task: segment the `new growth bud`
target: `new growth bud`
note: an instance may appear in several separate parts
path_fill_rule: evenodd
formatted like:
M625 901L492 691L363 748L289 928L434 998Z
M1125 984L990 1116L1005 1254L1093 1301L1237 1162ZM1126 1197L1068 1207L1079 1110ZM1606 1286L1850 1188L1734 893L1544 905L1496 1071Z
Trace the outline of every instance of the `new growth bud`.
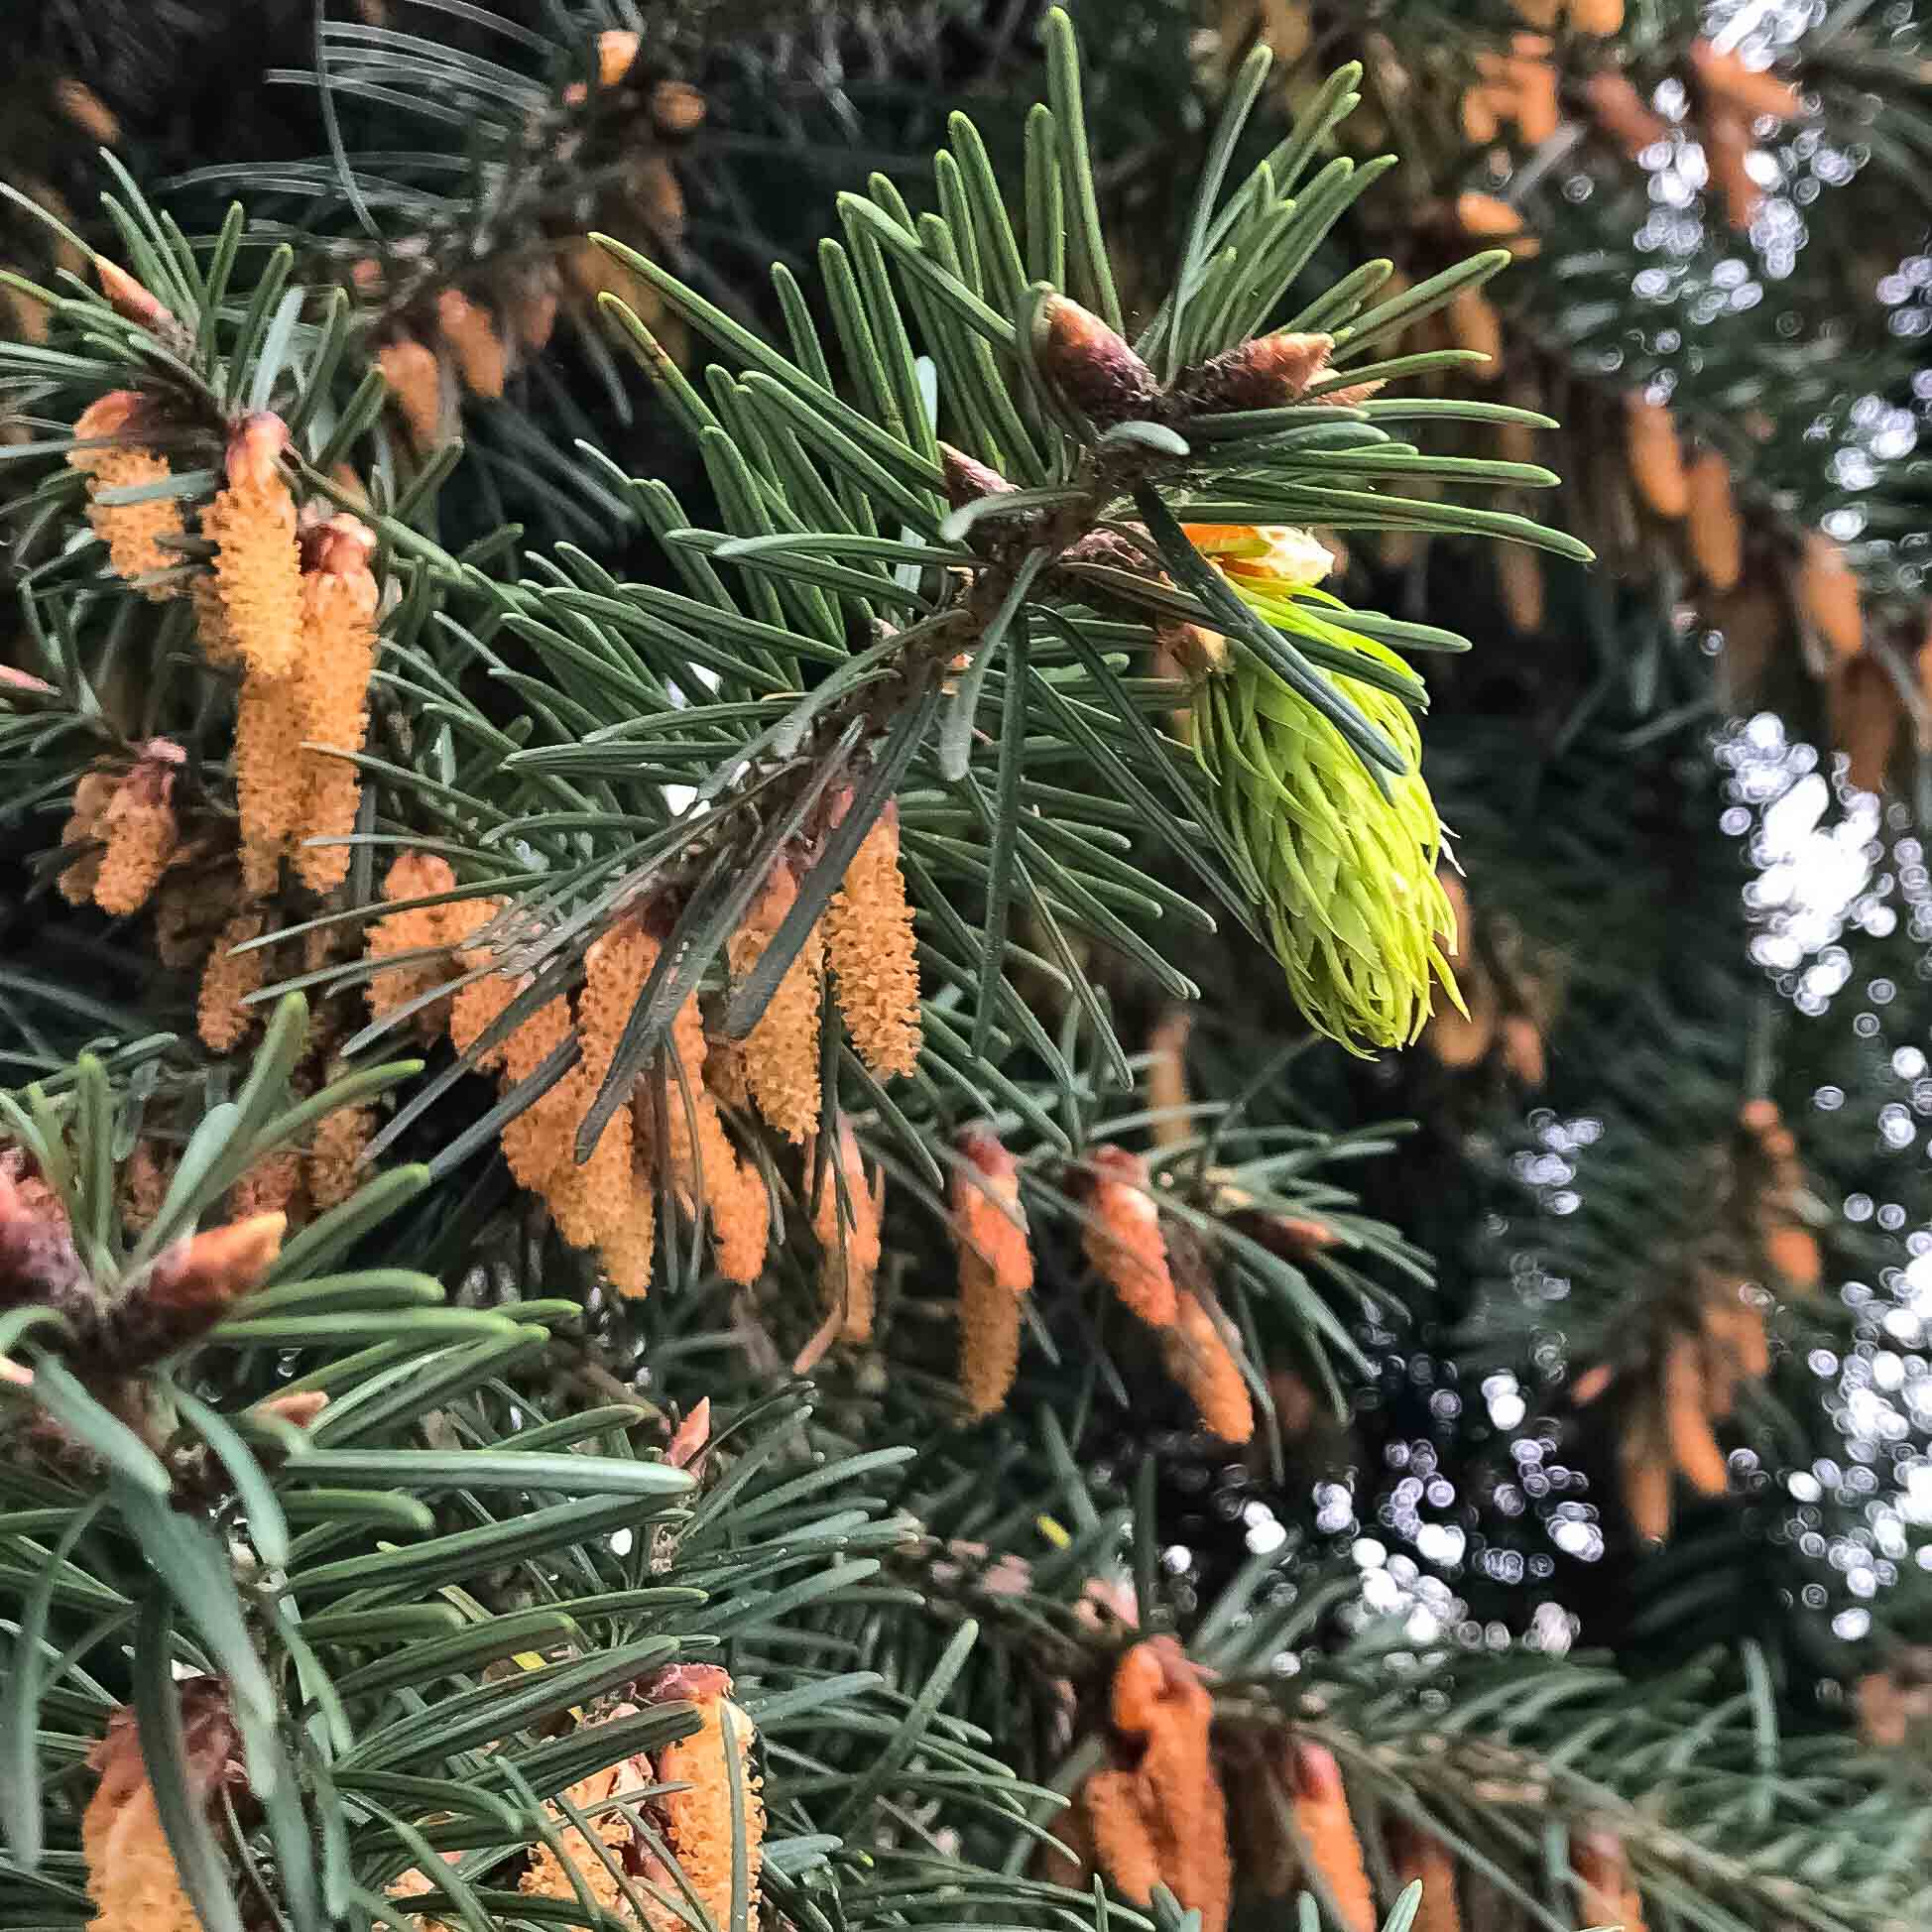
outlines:
M1017 487L993 468L942 440L938 445L947 500L952 509L959 509L988 496L1012 493Z
M1118 333L1079 303L1056 294L1041 302L1033 322L1034 354L1038 366L1062 396L1101 428L1159 413L1163 393L1152 371Z
M226 473L229 484L258 490L265 489L276 477L276 464L291 442L288 425L278 414L264 411L248 415L231 435L226 450Z
M1270 409L1296 402L1323 367L1334 344L1328 334L1281 332L1250 340L1181 375L1175 390L1189 411L1204 414Z
M137 280L105 257L96 256L94 264L102 291L117 313L124 319L151 330L178 326L172 312Z

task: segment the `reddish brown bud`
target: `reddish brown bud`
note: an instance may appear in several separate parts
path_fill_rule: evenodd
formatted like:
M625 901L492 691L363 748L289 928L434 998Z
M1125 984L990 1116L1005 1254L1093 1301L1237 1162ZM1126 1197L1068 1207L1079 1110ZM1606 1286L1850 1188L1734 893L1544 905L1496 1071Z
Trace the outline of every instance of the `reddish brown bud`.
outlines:
M116 390L104 393L84 410L74 423L74 436L81 441L102 440L123 437L135 424L135 419L145 410L145 400L137 391ZM85 467L86 457L76 454L67 460Z
M1122 337L1097 316L1069 299L1055 295L1040 303L1033 326L1034 355L1041 370L1064 397L1101 427L1158 413L1163 396L1153 372Z
M174 316L145 287L117 265L104 257L96 256L94 264L103 293L117 313L127 320L151 329L176 325Z
M317 569L340 576L349 576L365 570L377 546L377 537L368 525L352 515L340 512L322 526L315 563Z
M711 1425L711 1409L709 1399L702 1397L677 1426L666 1448L666 1461L675 1468L688 1468L702 1456L709 1441Z
M328 1392L321 1390L291 1390L263 1399L254 1405L254 1414L263 1417L272 1417L300 1429L305 1429L323 1412L329 1401Z
M606 88L620 84L628 74L638 55L640 44L639 35L632 31L612 29L600 33L597 44L599 85Z
M956 510L988 496L1012 493L1017 487L988 465L941 440L938 446L944 477L944 487L949 505Z
M650 110L653 121L663 134L683 135L693 132L704 120L706 113L705 101L697 89L683 81L667 79L659 82L651 94Z
M1188 409L1207 414L1282 407L1297 400L1324 366L1334 341L1325 333L1279 333L1253 339L1182 375L1176 387Z
M289 445L290 433L286 423L276 413L263 411L247 416L231 435L226 450L226 477L231 486L265 489L275 478L277 462Z
M137 1297L150 1317L158 1320L175 1346L214 1325L233 1303L262 1283L279 1255L288 1218L281 1212L258 1214L224 1227L205 1230L173 1246L158 1259Z

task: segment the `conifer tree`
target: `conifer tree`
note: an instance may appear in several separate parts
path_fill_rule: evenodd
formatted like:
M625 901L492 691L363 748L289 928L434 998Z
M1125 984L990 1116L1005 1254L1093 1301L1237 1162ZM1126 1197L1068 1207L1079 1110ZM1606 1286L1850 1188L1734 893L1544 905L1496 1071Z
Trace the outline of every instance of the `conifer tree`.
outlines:
M0 476L15 631L0 653L6 925L0 989L0 1924L12 1932L949 1930L1563 1927L1895 1932L1928 1911L1923 1277L1927 993L1919 330L1923 170L1932 141L1915 21L1545 4L1379 12L1290 4L871 8L336 0L316 10L52 4L23 41L5 193ZM204 58L241 26L263 85L210 96Z

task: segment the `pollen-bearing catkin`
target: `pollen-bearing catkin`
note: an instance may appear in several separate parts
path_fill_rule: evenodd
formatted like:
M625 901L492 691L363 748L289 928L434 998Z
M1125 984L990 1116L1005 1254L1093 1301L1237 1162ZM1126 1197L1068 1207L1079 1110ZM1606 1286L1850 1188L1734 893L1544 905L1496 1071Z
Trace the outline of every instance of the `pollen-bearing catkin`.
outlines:
M569 1082L572 1112L579 1120L597 1095L614 1057L617 1042L649 975L654 953L636 924L620 923L595 941L586 952L586 983L576 999L575 1029L583 1057ZM620 1236L631 1206L633 1159L631 1109L623 1105L614 1110L588 1159L579 1164L573 1156L551 1186L551 1203L560 1234L575 1247L602 1246L607 1237Z
M1185 1289L1177 1294L1175 1322L1161 1333L1163 1357L1167 1372L1192 1399L1204 1429L1227 1443L1244 1443L1253 1438L1254 1420L1252 1399L1237 1357L1214 1315L1198 1295Z
M1340 1768L1332 1752L1324 1746L1304 1741L1292 1750L1293 1816L1315 1873L1325 1882L1346 1932L1374 1932L1376 1921L1373 1893Z
M438 330L465 387L473 393L493 400L503 397L507 365L505 345L488 310L451 288L438 294L436 305Z
M913 919L900 863L899 815L897 801L890 803L854 854L839 892L832 899L825 917L826 941L840 1013L856 1050L871 1070L882 1078L912 1074L920 1051L919 985Z
M66 462L88 476L89 522L97 537L108 545L110 568L126 581L181 562L180 554L164 547L161 540L184 536L179 498L159 496L137 504L107 505L98 502L101 492L162 482L173 473L165 456L152 448L125 443L107 447L70 449ZM141 400L133 391L113 391L89 406L74 423L74 435L82 441L119 435L128 427ZM179 595L179 583L143 585L142 594L153 601Z
M423 343L407 335L383 345L377 353L378 368L391 391L416 450L421 454L434 448L441 439L444 416L442 371L437 357Z
M88 1891L95 1908L88 1932L201 1932L202 1923L186 1893L169 1844L131 1709L123 1706L110 1716L106 1733L88 1758L101 1777L83 1815L80 1838ZM215 1785L231 1774L240 1745L217 1680L193 1677L178 1686L187 1794L191 1804L204 1805Z
M201 1932L201 1921L183 1888L159 1814L158 1799L144 1775L131 1788L113 1787L104 1776L83 1818L81 1836L88 1891L96 1907L88 1932Z
M109 1715L105 1734L87 1758L101 1778L82 1822L82 1843L89 1888L98 1909L91 1932L200 1932L200 1921L182 1898L131 1707L119 1707ZM178 1776L190 1805L205 1808L216 1790L237 1778L240 1741L220 1679L196 1675L176 1683L181 1748Z
M568 1079L559 1082L501 1129L500 1143L511 1171L519 1186L543 1194L558 1167L570 1159L570 1146L576 1123L571 1111ZM559 992L524 1020L504 1041L502 1082L507 1091L528 1078L572 1034L568 1000ZM514 990L520 994L530 983L525 981Z
M1088 1205L1089 1219L1083 1229L1083 1245L1088 1261L1126 1307L1149 1325L1164 1328L1176 1321L1177 1300L1155 1204L1150 1194L1147 1160L1117 1146L1102 1146L1088 1155L1095 1177Z
M765 1819L760 1780L750 1763L756 1736L751 1720L730 1698L731 1678L716 1667L684 1666L669 1673L660 1689L695 1703L702 1723L697 1733L668 1745L658 1756L659 1782L689 1784L688 1790L668 1793L659 1802L665 1821L666 1837L680 1869L715 1926L732 1924L735 1853L734 1810L742 1821L747 1932L757 1932Z
M257 896L273 893L279 883L281 858L291 844L301 815L305 790L302 746L303 727L300 684L294 676L270 677L251 669L245 673L237 711L234 753L244 883Z
M178 846L179 834L172 799L175 771L183 758L180 748L165 740L154 741L121 783L101 813L99 828L105 840L94 888L95 905L111 914L125 915L141 907L153 894Z
M1410 1932L1461 1932L1456 1864L1447 1847L1434 1834L1408 1826L1400 1834L1397 1846L1396 1876L1402 1888L1419 1879L1422 1890L1418 1909Z
M424 950L444 943L442 913L451 907L408 906L371 922L365 938L366 957L371 960ZM382 885L385 901L400 904L456 890L453 868L439 855L404 852L391 865ZM439 984L445 975L440 961L420 961L375 973L365 986L365 996L372 1018L380 1019ZM447 1023L447 1002L439 1002L415 1016L418 1030L432 1038Z
M76 784L71 809L61 833L60 844L63 849L100 836L102 816L117 790L117 782L111 773L89 770ZM100 872L102 853L98 847L82 855L62 870L58 883L61 897L74 906L87 904L93 898Z
M1120 1660L1113 1683L1112 1712L1115 1728L1127 1741L1140 1743L1141 1756L1134 1773L1142 1788L1142 1808L1150 1825L1160 1878L1186 1907L1202 1913L1202 1932L1225 1932L1232 1891L1232 1868L1225 1800L1210 1749L1212 1702L1205 1685L1174 1639L1160 1636L1136 1645Z
M144 1233L158 1215L172 1177L172 1167L164 1166L149 1140L136 1143L121 1173L118 1198L123 1220L131 1233Z
M770 1240L770 1200L763 1178L754 1164L732 1157L727 1165L715 1154L707 1164L707 1172L718 1171L721 1180L707 1197L706 1204L712 1226L717 1267L726 1279L750 1286L762 1273ZM723 1154L730 1155L729 1145L723 1144ZM723 1143L722 1127L718 1128L718 1140Z
M786 969L758 1022L743 1041L741 1065L760 1113L770 1125L799 1144L816 1131L820 1112L819 1049L823 941L815 925ZM741 979L753 970L796 898L796 883L781 864L727 947L732 973Z
M243 913L230 920L222 931L202 973L197 1004L197 1028L202 1041L213 1051L225 1053L241 1041L255 1025L252 1011L241 1003L264 984L266 948L238 954L232 948L260 936L264 922L258 913Z
M228 483L201 514L201 533L215 543L214 572L228 633L248 669L259 677L283 679L296 667L302 636L302 589L296 506L288 486L271 464L258 462L252 449L239 461L231 454Z
M980 1257L999 1285L1015 1296L1029 1291L1033 1283L1033 1262L1026 1219L1021 1196L1018 1162L990 1131L972 1127L961 1134L959 1147L973 1171L956 1170L951 1187L954 1240L962 1249Z
M361 1161L374 1130L374 1111L368 1107L341 1107L319 1122L312 1138L304 1175L308 1196L316 1209L331 1208L352 1195L363 1178Z
M189 593L194 615L196 637L202 656L210 664L225 666L240 664L240 653L229 630L217 581L211 573L198 573L190 580Z
M1578 1884L1577 1916L1584 1926L1621 1925L1624 1932L1644 1932L1646 1924L1640 1888L1633 1881L1624 1845L1614 1833L1600 1830L1574 1836L1569 1854Z
M1115 1889L1131 1901L1147 1903L1155 1884L1164 1882L1156 1821L1152 1813L1151 1791L1135 1770L1105 1767L1090 1774L1081 1788L1081 1803L1095 1855Z
M523 1895L578 1904L580 1886L600 1908L619 1924L637 1928L640 1922L611 1870L584 1832L568 1821L568 1815L552 1802L545 1807L557 1831L557 1850L542 1840L532 1847L530 1864L520 1877L518 1888ZM652 1781L647 1768L630 1760L604 1768L570 1787L564 1794L575 1811L586 1815L591 1835L611 1853L614 1865L624 1871L635 1834L623 1809L596 1809L621 1790L641 1788ZM411 1886L411 1893L427 1887L426 1882Z
M875 1279L882 1256L883 1173L869 1188L856 1139L849 1122L841 1117L813 1216L813 1229L821 1249L820 1281L827 1312L839 1312L841 1339L858 1343L872 1339L875 1311ZM848 1217L840 1216L839 1183L843 1181Z
M640 1298L649 1292L656 1236L656 1183L654 1167L650 1160L633 1156L630 1194L617 1225L605 1233L598 1250L613 1287L624 1298Z
M516 981L492 972L463 986L452 996L448 1023L450 1039L459 1054L468 1052L472 1046L509 1007L521 989ZM473 1063L478 1071L489 1071L504 1064L505 1043L500 1041L481 1052ZM472 968L484 962L474 959L467 962Z
M89 452L89 522L96 535L108 545L110 569L127 581L181 563L181 554L164 546L164 540L185 536L178 498L160 496L136 503L113 505L100 502L101 492L163 482L173 474L166 458L152 449L129 447ZM142 595L159 602L181 594L178 582L142 584Z
M299 672L302 735L311 744L329 749L302 751L303 782L298 833L301 841L329 840L324 844L301 843L296 860L298 873L310 890L321 894L346 880L353 848L343 842L354 829L361 791L360 772L352 762L331 752L360 752L368 729L368 688L376 658L378 585L352 544L331 544L324 566L302 578L302 654Z
M1023 1300L1003 1286L976 1254L962 1247L959 1252L960 1385L969 1413L978 1419L1003 1409L1017 1373L1023 1319Z
M993 1135L983 1130L968 1130L960 1148L978 1175L956 1172L952 1185L952 1233L958 1257L961 1389L969 1412L979 1418L1003 1408L1016 1376L1024 1315L1023 1298L1032 1285L1032 1258L1020 1196L1017 1162Z
M1666 1348L1661 1381L1663 1425L1674 1465L1694 1488L1706 1496L1723 1496L1729 1488L1729 1463L1713 1432L1706 1384L1698 1341L1686 1332L1673 1337Z
M686 1001L672 1022L669 1053L660 1055L657 1070L636 1104L634 1126L643 1145L655 1145L655 1129L640 1124L656 1104L650 1086L661 1085L664 1109L664 1166L688 1214L708 1214L718 1268L726 1278L749 1286L762 1273L770 1237L770 1202L763 1179L754 1166L741 1161L727 1135L715 1099L704 1080L708 1047L695 994ZM682 1074L681 1084L671 1064L673 1056Z

